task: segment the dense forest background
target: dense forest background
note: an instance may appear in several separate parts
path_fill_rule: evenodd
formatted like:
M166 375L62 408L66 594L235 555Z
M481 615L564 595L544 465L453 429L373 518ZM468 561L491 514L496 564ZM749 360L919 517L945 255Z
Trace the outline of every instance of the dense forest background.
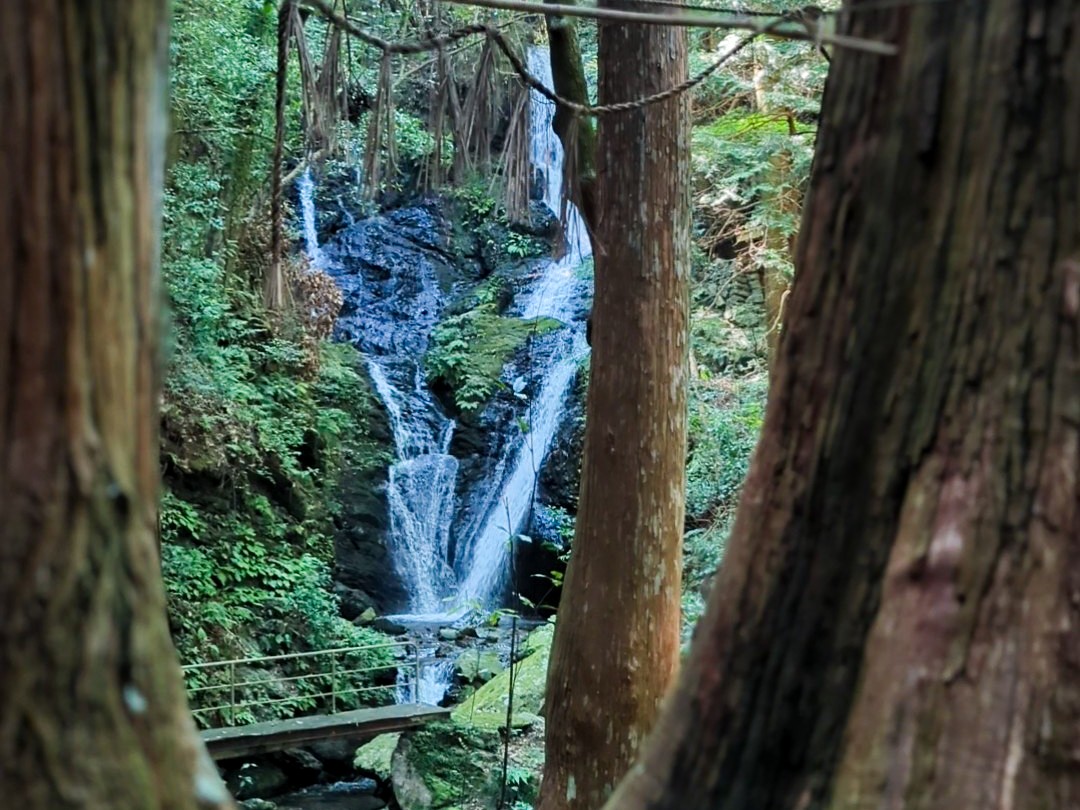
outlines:
M1079 586L1080 332L1080 142L1068 132L1080 99L1080 9L1066 0L850 1L837 11L778 4L735 13L659 2L647 16L605 3L574 9L509 0L206 2L0 2L0 105L11 118L0 143L0 514L0 788L14 807L106 810L597 810L893 807L1070 810L1080 802Z
M269 247L269 179L274 133L276 6L266 2L177 0L173 9L171 130L165 215L164 260L171 328L162 422L162 547L173 629L185 662L360 643L367 631L342 618L333 583L335 538L348 530L343 513L368 499L391 458L384 415L355 348L334 336L328 321L305 318L305 296L320 296L318 285L294 286L294 303L281 312L268 312L261 294ZM779 327L765 304L769 277L790 278L791 247L812 152L815 116L826 64L805 44L761 40L697 91L693 103L694 260L691 448L688 460L687 613L690 625L703 604L698 587L715 566L762 414L769 335ZM361 200L361 187L346 188L359 212L387 210L424 194L444 199L463 228L488 228L477 255L496 245L505 255L487 256L482 274L547 249L511 229L500 199L499 179L476 167L459 181L428 188L423 173L436 147L428 123L432 58L421 54L399 68L394 112L398 168L374 200ZM522 343L508 320L485 325L464 358L447 357L438 343L431 348L432 379L446 368L467 370L449 378L459 402L478 410L494 394L501 364L484 358L507 359ZM350 113L335 134L333 150L321 150L313 163L318 175L339 179L354 176L360 163L379 66L374 54L357 45L349 49ZM387 38L421 36L429 22L422 9L390 4L355 9L363 26ZM293 170L307 161L300 71L290 58L286 162ZM544 40L539 18L455 9L449 25L484 19L506 27L521 42ZM453 55L454 74L465 95L476 70L481 43L465 43ZM291 278L304 260L292 183L287 185ZM691 72L699 71L725 47L717 33L694 35ZM595 25L581 25L586 68L595 81ZM327 35L325 24L312 17L306 27L314 51ZM499 64L495 81L508 86L513 73ZM565 534L573 514L555 514ZM452 163L453 143L446 143L441 158ZM451 323L441 345L451 344Z

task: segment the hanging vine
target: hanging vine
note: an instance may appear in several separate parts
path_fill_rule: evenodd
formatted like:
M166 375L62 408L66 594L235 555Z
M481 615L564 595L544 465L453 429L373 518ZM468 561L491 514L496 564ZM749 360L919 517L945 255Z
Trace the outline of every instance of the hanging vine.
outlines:
M459 183L476 167L490 172L494 118L499 108L495 82L495 58L500 53L520 80L521 88L534 90L555 103L564 117L569 114L565 188L591 224L589 195L582 195L577 172L583 169L575 158L583 118L638 109L693 90L749 43L763 35L809 40L884 55L896 53L891 44L823 34L821 26L807 27L801 9L763 21L758 16L736 15L727 20L712 14L695 20L695 26L748 29L749 34L695 77L647 97L606 105L589 105L582 99L563 98L532 75L500 29L492 25L476 23L414 41L390 42L357 26L326 0L283 0L279 15L277 103L272 188L272 258L266 286L266 303L272 310L284 306L286 291L281 272L282 232L282 172L285 113L286 72L290 42L297 44L308 148L331 150L338 122L346 115L348 92L338 92L342 81L339 56L342 39L346 34L381 52L377 93L369 121L364 160L364 194L370 199L377 194L384 178L393 178L398 166L394 133L393 56L435 52L439 80L433 96L434 152L423 173L427 184L442 180L443 140L447 116L455 145L451 177ZM505 144L513 148L502 160L507 211L511 217L527 206L527 170L522 165L522 110L527 108L518 94ZM635 13L559 5L550 6L518 0L467 0L475 5L596 16L627 17L670 25L671 15ZM471 87L462 105L447 48L480 34L485 38ZM317 12L332 28L318 73L314 68L300 15L300 4ZM559 218L565 225L568 200L564 200Z

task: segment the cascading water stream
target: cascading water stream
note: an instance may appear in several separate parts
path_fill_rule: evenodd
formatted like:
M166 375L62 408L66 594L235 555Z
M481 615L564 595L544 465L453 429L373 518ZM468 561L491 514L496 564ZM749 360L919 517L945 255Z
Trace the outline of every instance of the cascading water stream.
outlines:
M444 599L453 587L454 577L448 563L450 528L456 504L455 489L459 461L447 452L455 424L444 416L425 385L419 362L428 335L424 332L402 348L401 356L364 351L364 357L374 386L388 413L396 459L389 471L386 493L390 519L389 541L394 562L410 598L409 610L421 613L441 611ZM329 264L318 242L311 172L305 171L299 181L300 203L307 254L314 268L325 269ZM420 287L416 297L422 311L435 312L439 292L428 268L415 267Z
M318 240L315 212L314 193L314 184L310 169L308 166L298 179L298 185L305 245L305 252L312 267L321 270L327 269L326 259Z
M455 568L461 582L458 601L491 607L504 591L509 571L510 539L521 530L533 508L535 489L540 467L554 439L568 391L576 375L578 364L588 351L581 325L569 325L547 342L547 356L530 358L540 379L537 393L531 402L526 417L528 429L519 445L507 447L484 500L483 520L467 540ZM525 318L549 317L568 323L581 304L582 282L577 271L592 251L586 228L576 208L569 204L565 233L566 243L564 257L548 262L518 302L515 314ZM535 90L530 92L530 162L541 177L542 201L553 211L560 211L562 191L563 149L552 127L555 105ZM528 53L528 70L548 87L553 87L548 50L534 47Z
M565 254L560 259L539 263L535 279L519 294L513 315L524 318L554 318L565 325L533 343L527 360L507 369L514 390L534 392L522 419L528 426L505 441L493 473L467 493L471 524L457 527L453 571L449 563L459 461L448 453L455 426L443 413L427 387L420 362L441 310L442 296L431 262L399 267L388 260L382 282L352 281L354 338L362 350L374 386L385 407L393 437L395 457L387 482L390 555L409 595L408 612L395 618L416 623L449 623L476 608L497 608L507 588L513 537L522 530L532 510L539 470L558 430L565 400L587 349L580 315L587 284L578 269L591 252L586 228L572 205L567 217ZM313 179L307 171L299 179L299 195L307 252L313 268L345 273L338 261L343 254L383 259L386 241L398 238L393 230L351 228L345 238L352 241L343 249L340 239L325 251L317 242ZM551 125L555 106L534 90L530 99L530 155L544 203L556 213L561 207L563 151ZM536 47L528 53L529 70L549 87L552 83L547 51ZM390 296L406 296L409 321L396 320L386 306ZM425 692L438 685L425 684Z

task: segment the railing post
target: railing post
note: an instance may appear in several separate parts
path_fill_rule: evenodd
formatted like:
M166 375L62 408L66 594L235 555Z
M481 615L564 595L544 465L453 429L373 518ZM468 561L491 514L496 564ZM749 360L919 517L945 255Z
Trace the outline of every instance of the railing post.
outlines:
M236 692L235 663L230 661L229 669L230 691L230 702L229 723L232 727L236 725L235 717L236 701Z
M419 693L420 679L420 659L419 644L413 643L415 661L413 685L413 703L418 704L420 703Z
M331 658L331 714L336 713L336 673L337 667L336 656L332 655Z

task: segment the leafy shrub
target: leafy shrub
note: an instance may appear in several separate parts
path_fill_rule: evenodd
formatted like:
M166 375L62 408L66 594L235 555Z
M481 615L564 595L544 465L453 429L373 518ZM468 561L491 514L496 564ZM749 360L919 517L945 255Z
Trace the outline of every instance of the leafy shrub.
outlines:
M432 385L449 387L458 409L466 413L476 412L486 404L498 389L505 387L501 380L504 367L518 349L531 337L543 335L562 326L559 321L549 318L525 319L504 316L499 314L507 301L504 282L499 279L492 279L478 286L466 303L471 308L443 320L433 331L425 362L427 376Z
M690 521L699 525L706 525L733 512L762 424L766 384L764 379L757 377L724 386L700 384L693 386L690 407L689 436L689 453L687 469L687 514Z

